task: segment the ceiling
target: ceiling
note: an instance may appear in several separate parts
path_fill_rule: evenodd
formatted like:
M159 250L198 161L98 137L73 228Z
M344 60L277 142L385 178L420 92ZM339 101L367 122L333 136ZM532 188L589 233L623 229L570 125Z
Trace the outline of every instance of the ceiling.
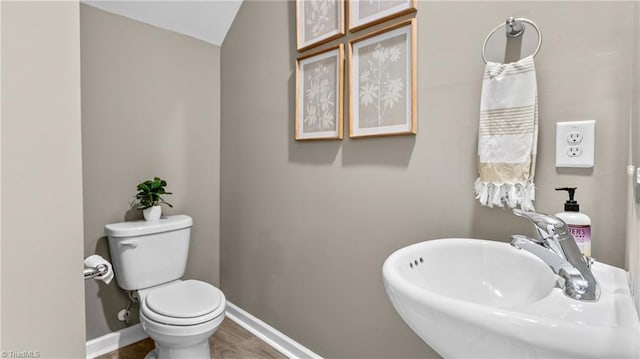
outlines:
M154 1L150 0L142 1L99 0L81 0L82 3L116 14L161 28L173 31L199 39L215 45L221 46L228 31L242 3L242 0L217 0L195 1Z

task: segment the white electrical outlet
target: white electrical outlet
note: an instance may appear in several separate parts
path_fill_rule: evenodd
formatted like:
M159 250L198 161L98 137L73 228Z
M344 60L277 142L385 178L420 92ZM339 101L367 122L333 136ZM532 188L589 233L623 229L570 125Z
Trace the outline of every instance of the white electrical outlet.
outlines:
M581 146L569 146L567 151L567 155L570 157L577 157L581 156L583 151Z
M583 137L583 136L582 132L578 131L573 131L568 134L567 141L570 143L576 144L581 142Z
M595 142L595 121L558 122L556 130L556 167L568 167L589 168L594 166Z

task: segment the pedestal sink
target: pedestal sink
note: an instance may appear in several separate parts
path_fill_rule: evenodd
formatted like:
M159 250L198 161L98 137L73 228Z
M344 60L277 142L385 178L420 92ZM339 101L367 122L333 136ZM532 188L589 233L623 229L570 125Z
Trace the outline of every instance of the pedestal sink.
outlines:
M557 285L558 278L544 262L528 252L516 249L507 243L467 238L451 238L421 242L398 250L388 257L383 266L384 285L391 302L405 322L429 345L445 358L640 358L640 323L634 306L625 272L621 269L597 262L591 268L601 288L601 296L597 302L584 302L567 297Z

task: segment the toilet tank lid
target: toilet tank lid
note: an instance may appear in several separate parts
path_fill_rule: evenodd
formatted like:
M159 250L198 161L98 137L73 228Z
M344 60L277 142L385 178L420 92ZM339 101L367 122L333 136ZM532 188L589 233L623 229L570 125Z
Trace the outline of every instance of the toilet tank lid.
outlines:
M192 218L186 215L175 215L173 216L168 216L155 221L147 221L143 220L139 221L131 221L105 225L105 233L111 237L131 237L166 232L191 227L193 223Z

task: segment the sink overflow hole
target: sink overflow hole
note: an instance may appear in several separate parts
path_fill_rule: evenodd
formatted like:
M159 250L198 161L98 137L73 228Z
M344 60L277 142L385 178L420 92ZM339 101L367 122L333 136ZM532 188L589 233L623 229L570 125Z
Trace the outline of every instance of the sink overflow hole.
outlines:
M424 263L424 259L421 257L419 257L419 260L417 259L412 262L411 261L409 262L410 268L414 268L414 266L417 267L420 263Z

